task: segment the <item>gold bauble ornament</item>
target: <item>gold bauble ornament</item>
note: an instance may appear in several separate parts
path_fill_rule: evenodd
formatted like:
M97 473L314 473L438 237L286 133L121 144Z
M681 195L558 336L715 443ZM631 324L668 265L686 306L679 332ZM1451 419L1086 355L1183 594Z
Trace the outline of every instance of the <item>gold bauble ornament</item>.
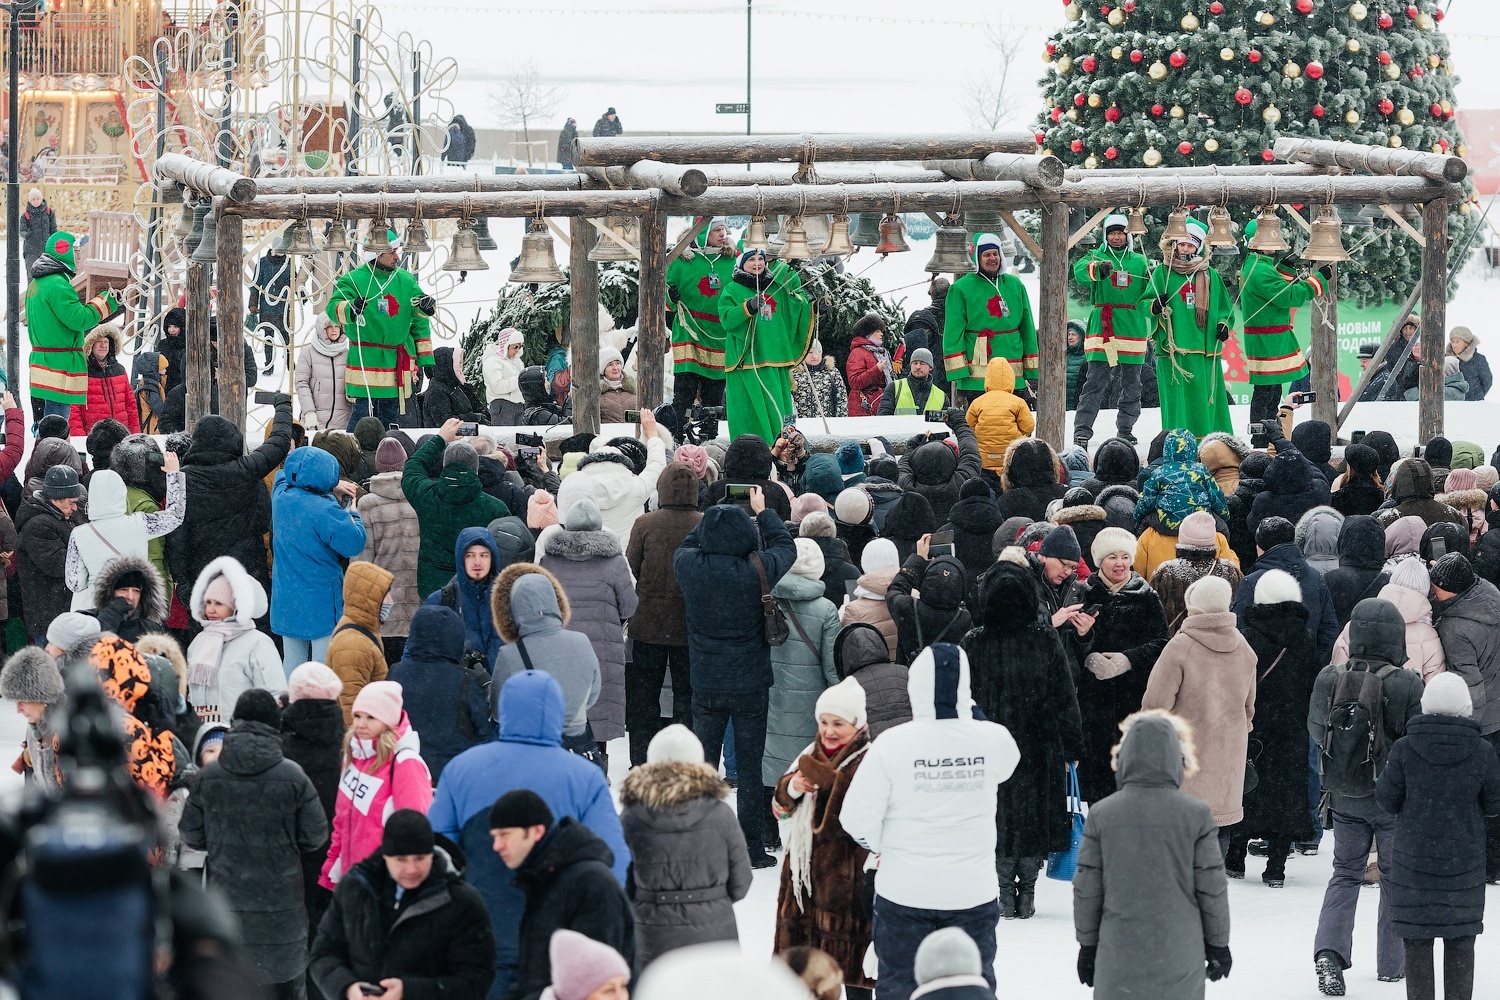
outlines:
M1045 101L1045 106L1049 111L1056 106L1056 102L1054 98L1049 96Z
M1352 109L1345 113L1344 119L1346 123L1352 125L1357 124L1360 120L1360 116L1358 112Z
M1086 169L1095 169L1099 166L1099 162L1096 156L1091 154L1084 160L1084 165Z
M1356 21L1363 21L1367 15L1368 11L1365 5L1360 2L1355 2L1349 9L1350 16Z
M1097 108L1101 106L1102 102L1101 94L1093 93L1088 96L1087 103L1090 108Z
M1113 59L1118 60L1122 59L1125 53L1121 46L1116 46L1111 49L1110 55Z
M1431 15L1424 12L1418 15L1415 22L1416 27L1420 31L1431 31L1435 27L1435 23Z
M1358 53L1361 48L1360 43L1357 39L1351 38L1347 40L1346 49L1351 53Z
M1152 167L1159 165L1162 159L1161 153L1154 148L1148 148L1142 155L1142 159L1145 165Z
M1064 9L1066 19L1070 21L1077 21L1081 19L1082 15L1082 9L1080 1L1068 4Z
M1217 152L1220 147L1219 142L1213 138L1209 138L1203 142L1203 148L1210 153Z
M1055 56L1051 53L1044 51L1042 57L1042 61L1049 64L1054 62Z
M1430 151L1434 153L1442 153L1442 148L1438 142L1434 142L1430 148Z
M1071 108L1066 113L1065 117L1072 121L1077 121L1079 116L1077 108Z
M1110 12L1107 19L1110 25L1118 27L1124 24L1125 16L1123 9L1119 7L1115 7Z
M1454 65L1451 59L1443 61L1443 75L1450 76L1454 75L1455 71Z
M1228 62L1236 59L1236 51L1231 47L1225 47L1220 50L1220 56L1221 60Z
M1438 54L1434 53L1429 55L1428 60L1428 64L1430 68L1436 69L1440 67L1442 62L1442 58Z
M1170 117L1174 119L1180 119L1184 117L1186 111L1179 105L1173 105L1169 112Z
M1452 104L1448 100L1444 100L1438 103L1444 114L1451 114L1453 110Z
M1282 70L1284 77L1290 79L1294 79L1300 77L1302 73L1302 69L1297 63L1288 61L1284 66Z
M1273 105L1269 105L1262 111L1262 117L1265 122L1272 125L1276 124L1281 120L1282 116L1281 112Z
M1384 76L1389 80L1393 81L1399 79L1401 75L1401 68L1393 62L1383 66L1382 71Z
M1260 25L1264 27L1272 27L1276 22L1276 17L1268 11L1262 11L1257 15L1257 20Z
M1458 156L1462 158L1467 156L1467 147L1463 144L1457 144L1454 148L1454 153Z
M1403 107L1397 114L1398 123L1404 126L1409 126L1414 123L1415 117L1412 111L1408 108Z
M1063 55L1057 59L1056 67L1058 72L1065 75L1071 72L1073 61L1071 56Z
M1389 137L1389 145L1394 148L1398 148L1403 146L1403 141L1399 135L1394 135L1394 134Z
M1181 26L1184 31L1191 32L1196 31L1200 25L1199 19L1191 12L1184 15L1181 20Z
M1165 79L1168 74L1168 69L1166 65L1158 60L1149 67L1148 73L1151 79L1157 81Z

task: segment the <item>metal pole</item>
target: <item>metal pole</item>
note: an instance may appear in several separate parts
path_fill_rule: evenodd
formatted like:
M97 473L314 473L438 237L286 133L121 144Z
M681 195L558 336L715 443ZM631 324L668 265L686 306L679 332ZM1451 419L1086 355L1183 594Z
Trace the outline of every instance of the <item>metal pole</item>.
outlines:
M226 23L230 33L222 65L225 71L224 94L224 103L216 151L216 156L219 166L229 168L232 157L233 98L234 65L237 59L237 39L238 17L232 8Z
M153 199L147 245L148 271L153 277L152 301L150 317L160 317L162 313L164 274L158 273L159 254L158 245L162 214L159 204L161 200L161 180L153 169ZM167 61L165 47L159 43L156 47L156 62L159 82L156 99L157 133L155 143L155 155L158 162L165 152L166 142L165 122L167 113L165 87ZM145 333L144 321L137 333L137 349L142 344Z
M753 0L746 0L747 6L746 38L747 42L746 75L746 135L752 134L751 121L752 109L751 105L752 59L752 6ZM747 162L747 172L752 168Z
M349 101L348 124L348 153L345 170L346 176L353 176L357 171L358 137L360 129L360 117L356 98ZM362 19L356 19L352 47L351 94L358 94L361 81L362 51Z
M7 215L6 261L7 289L7 328L6 367L9 387L21 408L26 408L20 373L20 310L21 250L19 182L19 78L18 63L20 35L19 26L19 2L2 5L9 16L8 106L9 126L7 150L8 168L6 203Z
M419 52L413 52L413 77L412 132L412 174L417 175L422 174L420 145L421 129L421 57Z

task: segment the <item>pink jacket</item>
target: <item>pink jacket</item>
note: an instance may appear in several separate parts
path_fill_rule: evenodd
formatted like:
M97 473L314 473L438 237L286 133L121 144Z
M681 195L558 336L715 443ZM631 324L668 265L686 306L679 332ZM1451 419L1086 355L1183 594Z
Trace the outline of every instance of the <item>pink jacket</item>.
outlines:
M426 814L433 799L432 778L419 752L420 741L403 710L397 733L396 753L384 765L377 768L374 748L364 741L354 740L353 759L342 775L332 828L330 849L318 883L331 891L346 872L379 849L386 820L398 809L411 808Z
M1431 605L1426 597L1408 588L1388 583L1379 592L1378 597L1391 603L1399 610L1405 622L1406 667L1421 674L1425 683L1434 675L1445 670L1445 656L1439 636L1432 624ZM1332 656L1332 663L1342 663L1347 659L1349 648L1349 626L1345 625L1337 641Z

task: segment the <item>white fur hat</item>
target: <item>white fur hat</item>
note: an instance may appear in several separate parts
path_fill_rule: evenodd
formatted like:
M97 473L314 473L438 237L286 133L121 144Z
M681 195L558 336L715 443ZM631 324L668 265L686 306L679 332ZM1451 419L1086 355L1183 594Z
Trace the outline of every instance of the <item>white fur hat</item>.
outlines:
M878 538L868 543L861 554L861 568L863 572L877 572L883 570L897 570L900 566L900 558L894 542L888 539Z
M1468 718L1472 716L1473 707L1467 684L1458 674L1444 671L1435 675L1427 682L1421 701L1423 713Z
M1197 614L1224 613L1229 611L1233 596L1233 592L1228 582L1218 576L1205 576L1189 586L1185 594L1185 605L1189 615Z
M648 763L677 762L696 764L705 764L705 755L701 742L691 730L681 724L674 723L660 730L651 740L648 747Z
M1090 552L1096 564L1112 553L1123 552L1134 558L1138 544L1138 539L1126 529L1111 526L1101 529L1091 543Z
M815 709L815 718L825 714L838 716L857 728L863 727L866 722L866 693L858 681L852 677L846 677L843 681L825 690L818 698Z
M1271 604L1287 602L1302 602L1301 588L1294 576L1282 570L1272 569L1265 572L1257 582L1254 593L1254 603L1259 604Z
M813 581L821 581L825 568L825 560L821 549L815 539L799 537L795 541L797 553L796 559L789 572L797 576Z

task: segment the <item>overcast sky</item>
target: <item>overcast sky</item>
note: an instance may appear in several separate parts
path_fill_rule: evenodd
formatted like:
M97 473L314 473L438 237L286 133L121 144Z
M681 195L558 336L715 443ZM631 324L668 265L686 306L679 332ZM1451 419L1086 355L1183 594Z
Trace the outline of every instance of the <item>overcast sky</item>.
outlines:
M627 130L743 130L744 117L714 114L714 103L744 101L746 6L737 0L520 0L502 5L490 0L381 0L388 31L407 30L459 64L458 81L447 94L476 126L498 126L487 105L486 91L514 62L533 59L543 77L565 94L552 130L571 114L585 133L607 106L616 106ZM1033 94L1044 67L1039 56L1047 36L1065 23L1058 0L924 0L754 0L754 131L930 131L968 128L958 95L987 54L982 18L1004 19L1009 33L1026 35L1016 85ZM1500 107L1500 61L1492 57L1500 40L1500 4L1490 0L1449 0L1445 29L1460 76L1459 105L1473 109ZM1040 99L1036 97L1015 124L1029 126Z

